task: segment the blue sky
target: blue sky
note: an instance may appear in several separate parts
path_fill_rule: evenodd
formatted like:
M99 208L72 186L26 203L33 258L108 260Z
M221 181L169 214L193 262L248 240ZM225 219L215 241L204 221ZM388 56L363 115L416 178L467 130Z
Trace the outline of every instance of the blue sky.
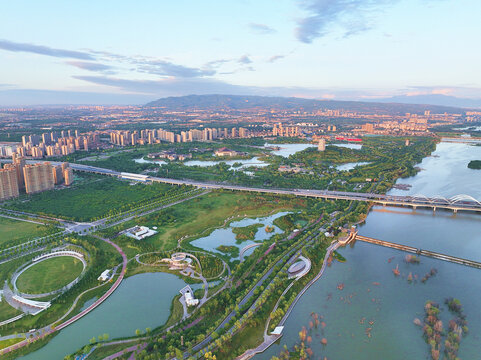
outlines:
M0 105L24 104L89 103L139 103L165 96L218 93L309 97L314 98L359 100L387 97L397 95L440 94L481 99L481 49L478 45L481 32L481 2L474 0L275 0L198 1L192 0L160 1L143 0L27 1L4 1L0 15Z

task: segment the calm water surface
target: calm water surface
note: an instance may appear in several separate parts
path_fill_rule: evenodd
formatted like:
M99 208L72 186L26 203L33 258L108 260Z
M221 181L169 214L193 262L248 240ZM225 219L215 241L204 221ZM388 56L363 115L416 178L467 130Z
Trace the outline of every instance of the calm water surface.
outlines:
M286 324L285 332L280 345L274 345L263 354L256 356L255 359L269 359L280 352L284 343L290 348L299 340L298 334L303 326L309 327L312 311L321 314L326 324L326 328L312 330L312 348L316 358L365 360L372 359L394 360L411 359L430 359L428 348L422 337L422 330L412 323L414 318L423 318L423 308L426 301L430 299L442 304L447 297L455 297L461 300L468 321L469 333L462 341L458 355L461 359L478 359L481 346L481 270L422 257L419 265L404 263L405 253L369 244L359 242L353 246L339 250L346 259L345 263L335 262L305 295L294 309ZM455 216L450 212L422 210L413 211L409 209L376 207L369 215L365 224L359 228L360 234L471 259L481 261L481 216L477 214L459 213ZM392 190L392 194L416 194L452 196L458 194L467 194L481 199L481 172L466 168L470 160L481 159L481 147L460 144L440 143L432 157L425 158L419 166L423 170L414 177L397 181L413 185L410 191ZM419 280L409 283L406 276L410 273L419 279L432 268L436 268L438 273L423 284ZM441 317L445 325L453 317L443 305ZM391 270L398 265L402 275L396 278ZM325 337L329 343L323 347L319 341ZM346 285L342 291L336 287L339 283Z
M353 169L358 166L361 166L369 164L371 163L367 162L353 162L351 163L347 163L340 165L336 166L336 169L342 171L348 171Z
M64 329L44 347L20 359L28 360L47 360L62 359L67 355L74 352L88 343L91 338L105 333L109 334L110 339L134 335L137 328L143 331L148 327L152 329L165 323L169 317L171 301L181 288L185 286L185 282L174 275L163 273L147 273L133 276L124 280L116 291L101 305L81 319Z
M330 145L347 148L356 150L360 150L362 148L362 144L343 143L331 143L333 144L328 144Z
M269 238L275 234L281 233L283 231L273 224L274 220L289 213L290 212L280 212L267 217L262 217L251 219L247 218L236 222L232 222L228 228L215 229L209 236L197 239L191 242L192 245L211 252L222 253L217 249L220 245L231 246L235 246L240 250L246 246ZM259 227L254 239L255 240L247 240L239 243L235 240L236 235L232 230L236 227L244 227L258 223L262 224L263 226ZM265 229L266 226L274 226L274 232L267 233ZM253 248L246 251L245 256L250 254L256 249ZM236 256L233 260L240 258Z

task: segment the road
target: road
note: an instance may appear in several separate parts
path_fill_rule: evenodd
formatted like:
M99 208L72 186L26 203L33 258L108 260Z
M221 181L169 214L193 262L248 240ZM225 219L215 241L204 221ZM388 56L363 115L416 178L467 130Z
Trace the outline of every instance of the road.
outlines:
M158 182L175 185L188 185L200 188L209 189L221 189L239 191L255 192L320 198L327 199L371 202L383 205L400 206L416 207L428 207L436 210L437 208L458 211L470 211L481 212L481 202L468 195L456 195L450 198L438 196L429 197L422 195L408 195L404 196L394 195L387 195L371 193L349 192L322 190L296 189L276 189L258 188L235 185L210 183L181 179L183 180L148 176L137 174L125 173L103 168L80 164L70 163L70 167L75 170L117 177L133 181ZM34 163L39 162L34 160L27 160L27 163ZM51 163L55 165L62 163L56 162ZM2 160L6 163L10 160Z
M308 238L303 241L290 250L279 259L276 263L272 264L269 270L264 274L238 304L239 309L244 305L251 299L254 294L255 290L261 287L265 281L272 273L276 265L282 262L287 258L289 258L288 263L292 263L297 257L298 253L300 247L307 242L311 238ZM208 335L203 341L195 345L192 349L194 354L195 353L204 348L210 343L214 340L211 335ZM231 319L237 315L236 311L234 309L221 323L215 330L217 333L226 326L226 325ZM256 304L255 301L249 310L255 308ZM291 254L296 253L293 255Z
M340 200L361 201L378 203L383 205L419 207L440 208L456 211L470 211L481 212L481 202L467 195L458 195L448 198L437 196L429 197L422 195L408 195L404 196L394 195L387 195L371 193L349 192L322 190L298 189L274 189L247 187L238 185L220 184L201 182L190 180L182 180L149 176L143 179L148 181L165 183L175 185L188 185L201 188L210 189L219 189L277 194ZM129 174L118 172L113 170L72 163L69 165L75 170L95 173L123 178L129 175L136 176L140 174Z

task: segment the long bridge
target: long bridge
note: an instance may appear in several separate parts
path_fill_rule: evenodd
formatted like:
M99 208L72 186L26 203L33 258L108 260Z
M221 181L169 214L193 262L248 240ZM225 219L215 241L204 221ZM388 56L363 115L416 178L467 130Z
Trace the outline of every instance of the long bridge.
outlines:
M421 194L411 195L388 195L371 193L349 192L322 190L298 189L287 189L257 188L238 185L220 184L181 179L164 178L145 175L126 173L80 164L69 164L75 170L89 172L117 177L127 180L146 182L157 182L175 185L188 185L201 188L210 189L218 189L286 195L320 198L326 199L356 201L364 201L386 206L393 206L410 207L414 209L421 208L431 208L434 212L438 209L445 209L450 210L456 213L459 211L468 211L481 212L481 202L474 198L468 195L458 195L448 198L439 195L428 197Z
M408 195L390 195L371 193L349 192L326 190L296 189L284 189L260 188L237 185L201 182L191 180L164 178L146 175L121 172L109 169L102 168L81 164L70 163L70 167L75 170L111 176L126 180L144 182L157 182L175 185L187 185L207 189L217 189L285 195L290 195L302 197L308 197L337 200L360 201L369 202L385 206L393 206L410 207L416 210L418 208L431 208L434 212L438 209L446 209L454 212L463 211L481 212L481 202L471 196L462 194L448 198L438 195L428 197L422 194ZM27 162L37 162L32 159ZM53 161L52 164L60 164Z
M442 137L441 140L442 142L457 143L472 144L476 145L477 144L481 144L481 138L463 137Z
M481 263L471 260L461 258L439 253L426 250L420 249L413 247L390 242L373 238L359 235L353 236L351 241L361 241L377 245L391 248L419 255L462 265L476 268L481 270Z

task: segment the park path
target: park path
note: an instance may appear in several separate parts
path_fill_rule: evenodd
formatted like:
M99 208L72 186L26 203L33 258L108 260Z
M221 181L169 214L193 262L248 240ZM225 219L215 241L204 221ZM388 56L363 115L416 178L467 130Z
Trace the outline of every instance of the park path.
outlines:
M138 344L122 350L114 354L108 356L103 359L104 360L113 360L118 358L126 354L131 353L129 359L135 360L135 356L136 352L137 354L141 352L147 346L147 342L142 344Z
M59 331L88 314L102 303L116 290L122 281L125 275L127 267L127 259L126 255L118 245L107 239L95 236L99 239L113 246L121 255L123 260L122 265L122 269L118 278L109 290L91 305L73 317L57 326L56 327L51 325L47 326L32 337L4 349L0 350L0 355L6 354L30 344L31 343L41 339L55 332Z
M328 263L328 259L332 252L338 249L340 245L336 240L327 249L326 254L324 258L322 267L318 274L308 283L296 297L289 307L285 314L277 326L283 326L294 308L299 300L307 291L323 274ZM246 360L251 358L257 354L262 353L282 336L282 334L278 335L267 335L267 326L264 335L264 341L260 345L253 349L250 349L240 356L235 359L238 360ZM286 290L290 289L290 288L295 282L297 279L292 282Z

